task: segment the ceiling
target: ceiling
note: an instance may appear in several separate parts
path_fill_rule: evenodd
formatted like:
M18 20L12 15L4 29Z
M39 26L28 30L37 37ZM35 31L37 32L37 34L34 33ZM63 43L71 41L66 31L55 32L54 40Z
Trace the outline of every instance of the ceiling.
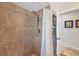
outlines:
M13 2L15 4L25 9L29 10L29 11L37 11L43 8L43 7L48 6L50 4L46 2L41 2L42 5L40 5L40 2ZM43 6L42 6L43 5Z
M44 7L49 5L49 2L12 2L15 4L27 10L31 11L35 11L35 12L43 8ZM67 9L74 8L79 6L79 2L52 2L53 9L56 10L56 9L60 11L66 10Z

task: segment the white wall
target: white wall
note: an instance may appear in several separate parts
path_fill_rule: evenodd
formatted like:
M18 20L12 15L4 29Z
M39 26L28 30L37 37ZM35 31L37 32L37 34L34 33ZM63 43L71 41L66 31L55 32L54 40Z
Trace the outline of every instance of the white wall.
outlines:
M57 40L57 55L60 55L60 50L62 47L61 45L66 45L66 46L70 46L74 48L79 49L79 48L78 48L79 46L78 46L78 43L79 41L77 41L77 44L75 44L76 42L74 43L74 40L73 40L74 39L73 36L75 37L76 36L75 34L77 33L78 34L78 29L75 28L74 27L72 31L69 29L69 32L68 32L68 29L64 29L64 24L63 24L65 20L71 19L68 17L69 15L67 16L67 18L65 17L65 15L67 15L67 14L64 14L65 12L70 12L70 11L79 10L79 2L67 2L67 3L66 2L57 2L56 3L54 2L54 3L52 3L53 4L52 7L54 12L56 12L56 15L57 15L57 38L61 40ZM69 32L72 32L73 33L73 31L76 31L75 34L73 35L73 36L71 35L71 37L67 38L66 37L69 37L67 36L68 34L70 35ZM71 17L73 20L74 18L79 18L78 15L72 18L72 16ZM61 15L61 17L60 17L60 13L63 13L63 16ZM64 16L63 20L60 18ZM70 39L72 37L73 38L72 41ZM75 38L76 40L78 40L79 37L77 39ZM73 16L76 15L75 14ZM62 42L64 43L62 44ZM71 43L68 42L71 42ZM63 33L63 32L65 32ZM65 35L63 36L63 35ZM66 36L64 37L64 36ZM73 41L73 43L72 42ZM75 12L74 13L75 13ZM77 12L76 12L77 13ZM64 18L65 18L65 19ZM67 32L67 33L66 33ZM75 36L74 35L75 35ZM78 35L77 35L78 36ZM64 38L65 38L65 39ZM63 42L64 41L64 42ZM71 44L72 43L72 44Z
M74 12L70 12L60 15L60 18L57 23L58 23L58 37L60 37L63 47L64 46L73 47L71 48L79 49L79 28L76 28L75 25L75 20L78 19L79 19L79 11L72 11ZM66 20L73 20L74 24L73 22L74 26L73 28L64 28L64 21L68 21Z

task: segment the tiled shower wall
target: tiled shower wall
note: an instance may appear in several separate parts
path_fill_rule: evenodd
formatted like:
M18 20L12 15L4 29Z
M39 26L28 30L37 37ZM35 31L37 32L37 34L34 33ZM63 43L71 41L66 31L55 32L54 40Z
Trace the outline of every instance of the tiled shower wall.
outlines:
M21 55L26 56L33 54L40 55L40 47L41 43L40 45L39 35L37 31L37 17L33 13L23 9L24 8L21 8L11 3L2 3L1 1L0 6L0 55L4 56L3 55L7 56L6 55L10 56L14 56L18 55L17 56Z

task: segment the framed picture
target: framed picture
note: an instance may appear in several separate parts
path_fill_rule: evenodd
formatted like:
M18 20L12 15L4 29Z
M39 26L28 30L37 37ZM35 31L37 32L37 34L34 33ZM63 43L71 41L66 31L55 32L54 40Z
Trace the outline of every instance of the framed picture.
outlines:
M65 21L65 28L73 28L73 20L68 20L70 21Z
M57 18L56 15L53 15L53 26L56 26L57 22Z
M79 28L79 19L77 19L76 22L76 28Z

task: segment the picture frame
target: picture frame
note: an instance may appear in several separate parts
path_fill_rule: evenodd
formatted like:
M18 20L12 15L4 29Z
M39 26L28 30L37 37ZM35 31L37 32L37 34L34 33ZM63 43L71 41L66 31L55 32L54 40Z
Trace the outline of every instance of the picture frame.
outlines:
M67 20L69 21L65 21L65 28L73 28L73 20Z
M57 22L57 18L56 15L53 15L53 23L52 21L54 27L55 25L56 27Z
M79 28L79 19L77 19L76 22L76 28Z

